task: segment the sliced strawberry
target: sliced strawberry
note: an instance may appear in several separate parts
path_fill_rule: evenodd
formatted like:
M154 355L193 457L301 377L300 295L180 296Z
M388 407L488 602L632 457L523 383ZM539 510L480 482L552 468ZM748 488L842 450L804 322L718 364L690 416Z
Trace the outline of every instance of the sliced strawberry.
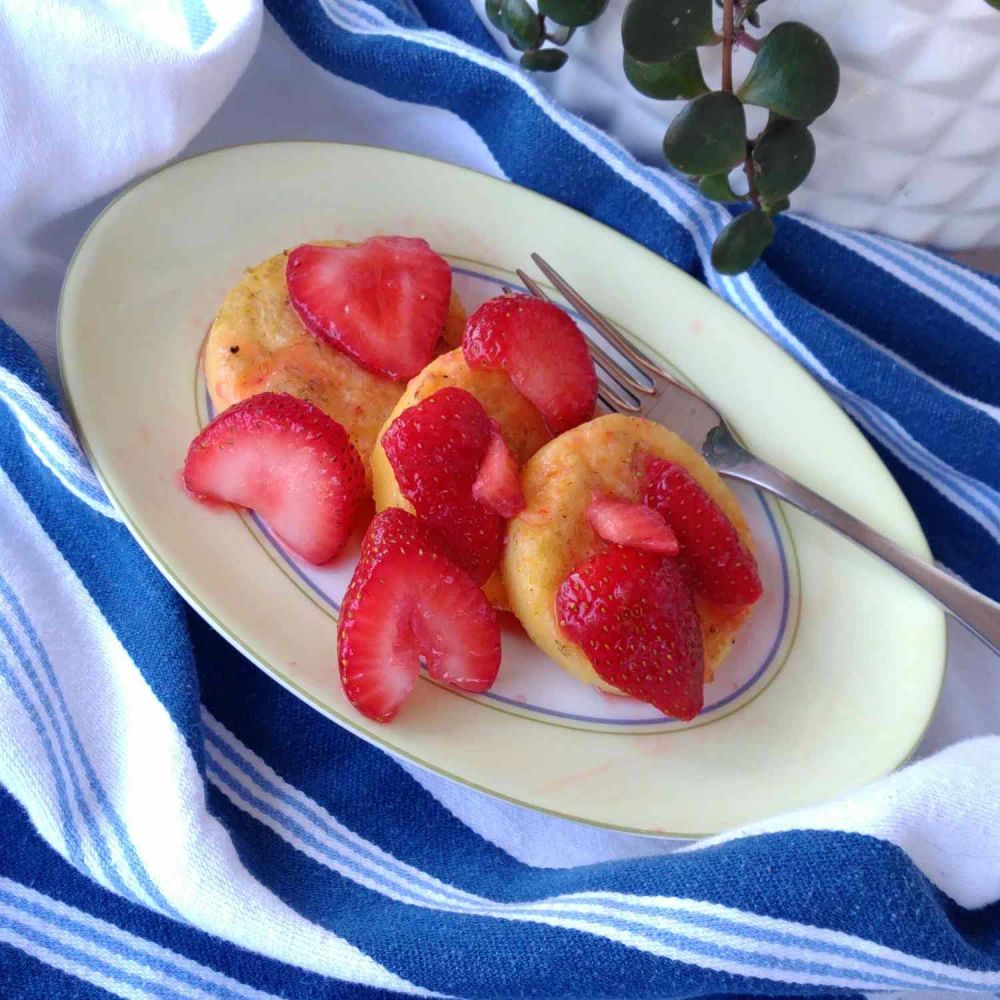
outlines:
M382 435L381 443L395 474L402 495L411 502L417 515L430 524L440 537L449 556L481 585L500 562L504 523L502 517L473 496L473 488L493 438L495 425L476 398L462 389L447 386L402 412Z
M465 358L471 368L503 369L518 390L538 408L553 434L559 434L591 418L595 409L597 394L597 378L585 339L577 326L565 312L554 305L525 295L499 296L482 304L468 319L462 345Z
M676 535L681 547L681 562L696 593L707 601L723 607L742 608L755 603L761 595L762 587L754 556L743 544L732 522L683 466L664 460L653 459L648 463L644 488L644 502L660 513Z
M347 699L363 714L379 722L389 722L412 691L422 664L434 679L477 694L489 689L498 674L501 652L500 630L495 614L481 590L468 575L447 558L431 530L412 515L395 507L378 514L367 531L358 565L341 609L338 639L339 672Z
M646 505L629 502L605 495L598 494L593 497L587 511L588 520L595 531L600 537L609 542L641 550L668 555L676 555L679 550L678 540L659 513Z
M506 519L514 518L523 511L526 505L520 482L520 473L517 461L498 428L495 428L492 438L472 488L473 497Z
M676 718L691 719L697 715L703 704L704 657L701 631L691 594L674 560L655 554L617 546L588 559L565 578L556 595L556 611L562 631L583 650L598 675L606 682Z
M289 254L285 273L291 304L308 330L339 348L364 367L395 380L408 380L430 361L448 315L452 279L450 265L423 240L403 237L373 237L358 245L343 247L301 245Z
M259 393L225 410L196 436L188 451L183 472L185 486L198 500L230 503L255 510L288 545L303 558L315 564L326 563L338 553L348 538L358 505L365 493L365 472L359 456L342 426L311 403L287 394Z

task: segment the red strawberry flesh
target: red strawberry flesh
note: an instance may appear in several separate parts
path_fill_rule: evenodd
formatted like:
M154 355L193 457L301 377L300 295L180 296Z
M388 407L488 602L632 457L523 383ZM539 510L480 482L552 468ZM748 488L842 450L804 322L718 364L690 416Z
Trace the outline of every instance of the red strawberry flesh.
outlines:
M587 511L588 520L595 531L601 538L611 543L665 555L676 555L679 550L678 540L659 513L647 506L599 494L593 497Z
M538 408L553 434L559 434L591 418L595 409L597 394L597 378L585 339L574 321L557 306L526 295L499 296L482 304L468 319L462 345L465 358L471 368L503 369L520 393Z
M421 239L401 237L373 237L358 245L342 247L302 245L290 252L285 269L290 302L307 329L335 346L365 368L395 380L408 380L430 362L448 314L452 279L450 265Z
M556 597L556 616L564 634L581 648L600 678L623 692L654 706L666 714L686 721L695 717L703 706L704 658L701 629L689 590L673 559L617 545L586 560L563 580Z
M644 487L644 502L659 513L673 530L680 544L682 566L696 594L705 600L720 607L737 609L753 605L761 596L762 586L754 556L743 544L734 525L722 510L683 466L665 460L653 459L648 462Z
M346 696L359 711L378 722L390 722L410 694L423 664L432 678L469 692L480 693L492 686L500 666L500 632L496 616L479 587L445 555L431 529L403 509L390 508L375 517L364 539L360 559L342 605L338 638L339 671Z
M447 386L402 412L382 435L381 443L394 472L401 493L413 505L415 512L437 532L449 556L480 584L484 583L499 563L504 529L503 519L497 512L475 498L473 489L494 436L495 425L476 398L462 389Z
M340 551L348 537L366 485L363 464L343 427L311 403L287 394L260 393L225 410L195 437L188 451L183 472L185 486L192 495L205 502L224 502L252 509L301 557L317 565L329 561Z
M506 519L514 518L524 510L526 505L520 482L520 474L517 461L498 428L494 428L493 435L472 488L474 499L487 506Z

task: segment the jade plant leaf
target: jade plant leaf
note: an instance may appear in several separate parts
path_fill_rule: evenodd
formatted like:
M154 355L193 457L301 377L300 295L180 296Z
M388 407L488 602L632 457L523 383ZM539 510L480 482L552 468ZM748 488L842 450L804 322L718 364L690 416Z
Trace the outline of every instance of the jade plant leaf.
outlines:
M569 27L580 27L591 23L601 15L607 7L609 0L538 0L538 7L539 13L561 25Z
M716 270L724 274L736 274L747 270L773 240L775 233L775 226L770 216L761 209L754 209L738 216L725 226L716 239L712 249L712 263Z
M560 49L547 48L523 53L519 61L522 67L531 71L552 72L557 70L565 64L568 58L567 53Z
M623 58L624 72L631 85L639 92L649 97L661 100L674 100L696 97L709 91L703 76L697 51L692 49L675 56L666 62L656 63L641 63L625 52Z
M769 123L756 142L753 152L753 161L756 187L760 195L765 201L774 202L790 194L805 180L813 165L815 158L815 143L807 126L800 122L787 119L778 119Z
M502 19L502 10L503 4L502 0L485 0L485 10L487 17L493 26L500 30L504 30Z
M785 117L810 122L824 113L834 103L839 87L839 65L826 40L811 28L798 22L786 22L776 26L762 41L750 70L738 92L739 97L746 103L766 108Z
M713 27L711 0L631 0L626 7L622 22L622 37L624 48L635 60L646 63L665 62L681 53L716 40L716 35Z
M541 23L537 14L525 0L502 0L501 15L501 26L513 46L522 50L529 50L535 48L541 40Z
M714 91L695 98L689 102L669 126L663 141L664 154L671 165L684 173L696 175L725 173L744 158L746 149L746 132L744 108L740 101L730 92Z

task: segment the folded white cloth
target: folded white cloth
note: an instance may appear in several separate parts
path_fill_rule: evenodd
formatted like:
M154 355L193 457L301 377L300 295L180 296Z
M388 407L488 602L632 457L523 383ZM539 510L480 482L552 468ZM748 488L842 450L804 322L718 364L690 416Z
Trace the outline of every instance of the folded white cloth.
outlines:
M257 0L150 0L142 3L112 2L75 4L48 0L4 0L0 10L0 313L27 338L49 364L54 356L54 283L60 282L67 262L46 252L46 228L177 155L208 122L245 69L258 43L263 9ZM85 211L72 227L77 233L94 213Z

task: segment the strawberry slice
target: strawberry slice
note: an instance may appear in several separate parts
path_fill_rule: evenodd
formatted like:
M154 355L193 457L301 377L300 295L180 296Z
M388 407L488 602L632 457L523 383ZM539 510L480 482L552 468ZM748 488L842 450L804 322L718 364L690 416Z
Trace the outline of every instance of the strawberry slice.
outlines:
M644 502L660 513L675 533L680 544L682 566L696 594L713 604L734 609L746 607L756 602L763 592L755 557L743 544L732 522L683 466L664 460L653 459L648 463L644 488Z
M538 408L552 433L559 434L591 418L595 409L598 385L593 363L583 335L571 318L555 305L524 295L499 296L482 304L468 319L462 343L464 357L471 368L503 369L518 390Z
M408 380L430 361L448 315L452 277L449 265L421 239L401 237L373 237L358 245L343 247L302 245L290 252L285 270L290 302L305 326L314 334L334 345L364 367L394 380Z
M395 507L376 515L364 539L360 559L342 605L338 637L338 657L341 680L348 700L363 714L381 723L392 720L413 689L422 664L433 678L466 691L482 693L496 680L501 656L501 637L496 615L480 589L469 576L446 557L432 531L411 514Z
M639 504L600 494L593 496L587 511L588 520L595 531L601 538L609 542L641 550L673 556L679 552L677 537L658 512L643 504Z
M185 486L198 500L230 503L255 510L294 551L309 562L323 564L338 554L350 533L356 510L365 493L365 472L359 456L343 427L314 405L289 394L259 393L225 410L196 436L188 451L183 472Z
M517 460L496 426L492 438L472 488L472 496L507 520L515 517L525 509L526 505L520 482L520 474Z
M587 560L564 579L556 596L556 615L565 635L582 648L597 674L606 682L676 718L687 720L696 717L703 704L704 656L701 630L691 595L675 561L652 553L616 546Z
M416 514L437 532L450 558L482 585L499 563L504 527L503 517L473 496L473 489L494 436L495 425L476 398L466 391L455 387L445 387L401 413L383 434L381 442L403 496L412 503Z

